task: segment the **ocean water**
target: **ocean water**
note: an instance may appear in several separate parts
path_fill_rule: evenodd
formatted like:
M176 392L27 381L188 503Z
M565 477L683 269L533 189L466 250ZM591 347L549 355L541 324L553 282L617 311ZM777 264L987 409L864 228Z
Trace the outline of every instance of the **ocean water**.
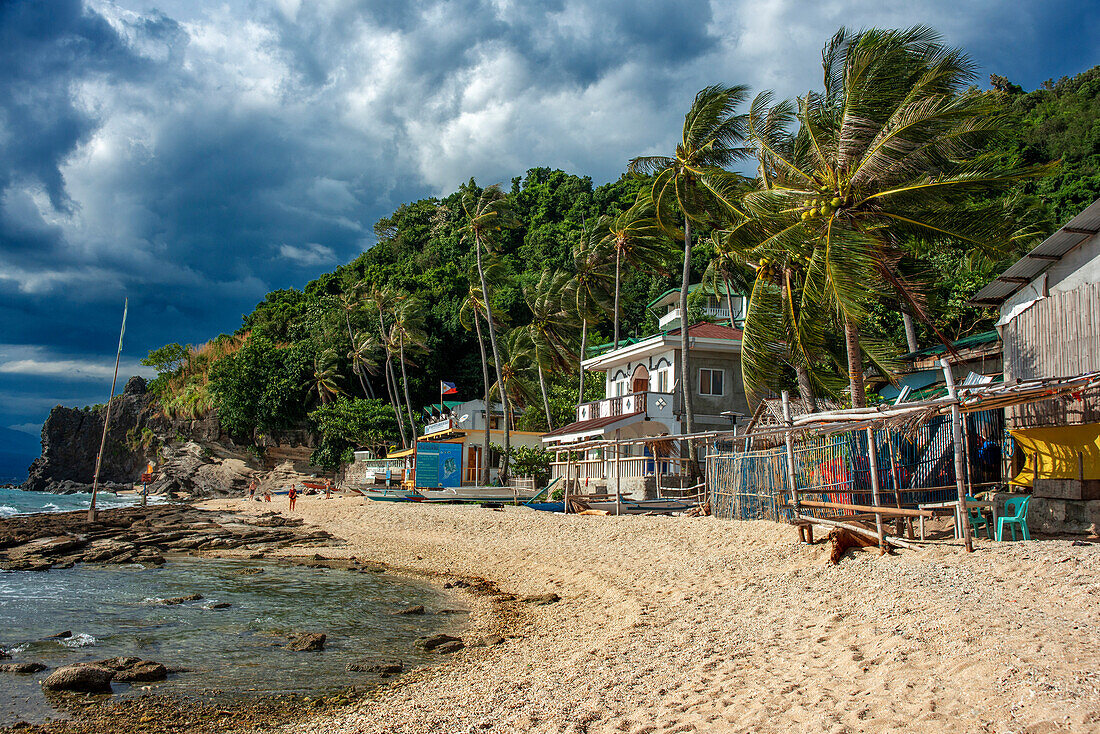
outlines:
M90 505L91 493L79 493L63 495L6 488L0 488L0 517L43 512L60 512L87 509ZM104 509L129 506L140 504L140 497L135 494L119 494L99 492L96 499L97 508ZM150 495L149 504L162 503L165 499Z
M198 698L213 689L226 698L333 691L349 685L371 685L379 679L375 674L346 672L347 663L401 660L407 669L427 662L431 656L414 648L415 638L438 632L459 632L467 617L462 613L433 614L456 603L434 587L401 577L336 569L315 569L257 561L175 558L161 568L84 565L46 572L0 572L0 648L10 653L14 662L41 662L52 669L65 664L123 656L135 656L189 669L160 683L114 684L114 696L141 695L147 686L155 693ZM38 685L51 671L26 676L0 674L0 727L19 720L36 721L65 716L48 702ZM287 636L299 631L324 632L328 637L324 652L291 652L284 648ZM199 593L203 600L172 606L162 605L160 599ZM426 606L428 615L393 614L415 603ZM68 640L45 639L67 630L73 634ZM210 608L218 601L232 604L227 610Z

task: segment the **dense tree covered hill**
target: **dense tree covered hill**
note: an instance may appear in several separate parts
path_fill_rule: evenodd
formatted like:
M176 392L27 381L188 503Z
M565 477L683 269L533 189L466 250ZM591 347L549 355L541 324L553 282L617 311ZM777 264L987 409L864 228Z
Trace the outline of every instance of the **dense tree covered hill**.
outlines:
M1060 160L1062 165L1056 175L1021 186L1021 192L1036 199L1035 204L1042 213L1044 234L1048 234L1100 196L1100 65L1073 77L1064 77L1056 82L1048 81L1039 89L1027 93L1003 77L993 76L990 82L1006 95L1010 111L1018 120L1009 152L1028 164Z

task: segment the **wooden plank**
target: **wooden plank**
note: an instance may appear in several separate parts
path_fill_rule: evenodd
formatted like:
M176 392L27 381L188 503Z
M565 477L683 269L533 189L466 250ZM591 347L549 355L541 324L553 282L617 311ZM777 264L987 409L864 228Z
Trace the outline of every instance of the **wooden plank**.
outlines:
M828 501L803 500L799 503L804 507L819 509L835 509L856 512L861 512L873 514L878 513L885 515L900 517L934 517L935 513L931 510L925 510L906 508L894 508L883 506L874 506L858 504L840 503ZM790 502L784 506L791 507Z

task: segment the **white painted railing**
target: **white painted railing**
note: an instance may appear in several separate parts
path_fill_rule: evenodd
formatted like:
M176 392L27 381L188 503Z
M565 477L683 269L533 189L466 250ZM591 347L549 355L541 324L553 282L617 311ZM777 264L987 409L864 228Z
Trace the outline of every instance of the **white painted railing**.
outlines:
M601 400L580 405L577 410L577 421L583 421L622 415L629 415L640 412L645 414L649 417L672 417L674 397L673 393L639 392L621 396L605 398Z
M671 328L680 321L680 309L676 308L659 317L659 328L663 330ZM707 316L715 319L728 321L730 317L730 310L725 306L720 306L716 307L705 307L700 310Z
M568 462L564 460L551 462L551 480L566 476L567 470L570 479L581 480L597 480L604 481L614 478L616 470L614 458L585 459ZM656 458L649 456L624 456L619 460L618 475L622 479L681 473L681 460L677 458Z

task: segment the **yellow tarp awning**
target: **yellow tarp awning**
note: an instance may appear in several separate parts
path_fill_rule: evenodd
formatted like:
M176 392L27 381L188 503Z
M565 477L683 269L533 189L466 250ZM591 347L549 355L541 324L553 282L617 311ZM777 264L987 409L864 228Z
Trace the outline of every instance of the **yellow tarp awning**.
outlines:
M402 450L394 451L390 452L387 456L388 459L401 458L409 456L413 454L415 450L414 448L407 448Z
M1009 431L1025 452L1026 462L1020 473L1010 481L1011 484L1032 487L1036 478L1051 479L1100 479L1100 422L1081 425L1037 428L1015 429Z

